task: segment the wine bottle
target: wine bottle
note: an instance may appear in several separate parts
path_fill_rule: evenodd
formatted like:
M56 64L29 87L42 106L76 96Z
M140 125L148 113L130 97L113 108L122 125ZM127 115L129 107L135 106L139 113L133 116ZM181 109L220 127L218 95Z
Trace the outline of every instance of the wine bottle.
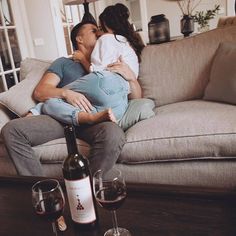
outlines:
M97 212L95 203L95 199L92 190L92 184L90 172L88 163L87 159L82 156L78 151L76 143L76 139L74 130L73 126L66 126L64 131L67 145L68 153L68 157L64 160L63 165L63 174L67 193L71 215L72 219L76 225L82 228L92 228L97 225L98 221Z

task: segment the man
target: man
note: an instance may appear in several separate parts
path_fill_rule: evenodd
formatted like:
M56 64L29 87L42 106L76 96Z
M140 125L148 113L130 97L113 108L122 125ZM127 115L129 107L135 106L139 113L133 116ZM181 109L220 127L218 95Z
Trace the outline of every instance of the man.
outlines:
M6 124L2 129L2 133L8 152L14 163L17 171L19 175L25 175L44 176L43 170L40 161L35 155L32 147L48 142L48 141L64 137L64 132L63 125L49 116L43 115L37 116L30 116L13 120ZM91 126L80 126L76 128L76 133L77 137L85 141L92 146L89 158L91 171L93 173L98 169L109 170L114 165L118 158L125 142L125 137L124 133L119 126L112 122L104 122ZM90 111L91 104L84 95L61 87L71 82L78 77L86 73L83 68L79 63L66 58L59 58L51 65L35 89L34 94L34 98L39 101L43 101L53 97L62 98L74 106L78 106L88 112ZM89 59L92 51L97 39L97 26L92 22L84 22L75 26L72 31L71 38L73 44L76 49ZM118 72L129 81L131 92L130 98L141 98L141 90L139 84L125 63L119 62L107 68L112 71Z

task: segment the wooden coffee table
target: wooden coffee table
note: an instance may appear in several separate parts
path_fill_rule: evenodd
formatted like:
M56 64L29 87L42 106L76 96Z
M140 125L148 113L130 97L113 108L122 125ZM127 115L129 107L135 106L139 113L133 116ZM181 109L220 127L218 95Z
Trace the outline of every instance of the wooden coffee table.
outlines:
M128 196L123 206L117 212L118 222L119 226L129 229L133 236L205 236L236 236L236 193L230 190L214 189L206 189L157 185L152 185L128 184ZM31 186L40 178L24 178L0 177L0 236L53 236L50 223L42 220L34 213L31 202ZM98 211L100 220L100 228L93 231L89 231L79 232L75 230L70 219L68 204L66 204L64 214L68 227L66 231L57 233L59 235L74 236L100 236L108 229L112 227L111 214L107 211L98 207Z

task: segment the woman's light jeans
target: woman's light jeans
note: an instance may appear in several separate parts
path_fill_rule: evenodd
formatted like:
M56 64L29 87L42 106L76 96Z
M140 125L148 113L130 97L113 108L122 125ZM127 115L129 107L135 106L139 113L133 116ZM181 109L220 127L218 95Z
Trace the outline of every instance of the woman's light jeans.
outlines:
M101 72L94 72L80 78L76 80L68 85L63 88L65 88L81 93L90 101L93 107L92 113L96 113L104 110L108 108L111 108L118 122L121 119L127 108L128 104L129 83L121 76L115 73L107 71L103 71ZM64 123L69 124L78 125L78 112L84 111L81 108L75 107L61 99L55 98L51 98L43 104L37 106L42 110L43 114L46 114Z

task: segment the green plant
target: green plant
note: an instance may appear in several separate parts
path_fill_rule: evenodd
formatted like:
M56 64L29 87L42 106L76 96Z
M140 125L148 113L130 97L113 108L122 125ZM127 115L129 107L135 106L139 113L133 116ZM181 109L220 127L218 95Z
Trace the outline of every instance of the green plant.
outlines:
M218 13L218 12L220 9L220 5L215 5L215 8L213 10L201 11L195 11L197 12L193 15L192 16L195 22L197 22L201 28L203 28L207 26L209 26L209 20L213 19Z

